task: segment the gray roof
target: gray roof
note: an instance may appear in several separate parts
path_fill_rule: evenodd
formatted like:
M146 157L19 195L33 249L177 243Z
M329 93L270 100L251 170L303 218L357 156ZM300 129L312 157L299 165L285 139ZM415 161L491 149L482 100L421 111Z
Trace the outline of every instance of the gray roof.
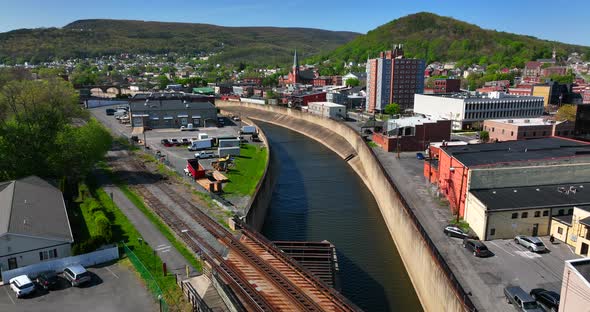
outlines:
M172 100L152 101L145 103L147 102L129 102L131 112L138 111L151 111L174 110L179 110L210 109L215 110L215 106L208 102L185 102L178 99Z
M0 236L6 233L17 234L71 242L73 238L62 194L59 190L42 179L35 176L31 176L22 179L4 182L0 182Z
M588 156L590 155L590 146L588 143L561 138L552 137L550 138L545 138L526 140L500 142L496 143L480 144L457 146L450 146L443 148L446 152L468 167L484 165L496 165L517 162L536 161L548 159L554 160Z
M578 183L574 184L560 184L533 186L470 190L470 192L486 206L488 211L501 210L512 210L541 208L578 207L582 209L586 209L590 203L590 183ZM571 189L575 191L568 191Z

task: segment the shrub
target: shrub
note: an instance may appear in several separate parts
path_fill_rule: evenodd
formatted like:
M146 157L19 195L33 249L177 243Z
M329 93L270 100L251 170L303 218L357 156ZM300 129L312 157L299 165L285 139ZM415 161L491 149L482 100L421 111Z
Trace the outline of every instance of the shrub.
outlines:
M112 233L111 224L102 211L100 211L95 214L95 223L97 227L97 235L102 237L107 241L105 242L110 242L112 239Z
M73 245L72 250L72 254L74 255L78 255L88 253L94 251L103 245L107 243L107 241L105 237L98 235L100 236L94 236L87 240L82 242L76 243Z

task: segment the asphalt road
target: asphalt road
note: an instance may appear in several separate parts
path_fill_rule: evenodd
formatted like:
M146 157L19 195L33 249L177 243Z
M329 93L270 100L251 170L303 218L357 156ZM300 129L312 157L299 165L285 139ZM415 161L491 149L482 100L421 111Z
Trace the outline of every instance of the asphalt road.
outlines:
M472 293L471 299L480 311L514 311L512 305L507 304L503 296L503 288L508 285L520 285L527 293L530 289L539 287L560 292L565 260L579 258L565 243L550 244L547 237L541 237L551 252L541 254L531 253L521 246L514 244L513 240L497 240L484 242L495 255L488 258L477 258L462 247L462 240L445 236L442 229L453 217L449 208L436 199L434 187L427 183L423 175L423 169L424 161L416 159L415 153L402 153L401 158L397 159L395 153L388 153L379 148L374 148L379 159L406 199L433 241L466 291Z
M116 263L107 266L97 267L87 269L93 274L92 282L82 287L71 287L65 280L61 280L60 289L47 292L40 290L30 297L17 299L10 286L0 287L0 311L22 312L29 311L46 311L51 312L55 311L74 312L82 311L86 312L139 311L158 311L158 306L146 289L138 279L139 277L128 268L120 264Z

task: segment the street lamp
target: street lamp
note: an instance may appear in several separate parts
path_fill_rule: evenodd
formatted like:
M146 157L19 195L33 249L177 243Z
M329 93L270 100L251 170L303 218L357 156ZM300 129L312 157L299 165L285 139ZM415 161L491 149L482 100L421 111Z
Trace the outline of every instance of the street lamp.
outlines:
M159 311L162 312L162 295L160 294L158 295L159 307Z

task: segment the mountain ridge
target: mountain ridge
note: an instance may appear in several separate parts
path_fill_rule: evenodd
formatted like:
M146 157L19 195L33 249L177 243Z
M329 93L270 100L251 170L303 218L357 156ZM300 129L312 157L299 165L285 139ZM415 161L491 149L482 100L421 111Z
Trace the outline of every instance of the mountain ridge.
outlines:
M360 34L346 31L332 31L312 28L259 26L251 27L229 27L210 24L107 19L82 19L69 23L61 28L48 28L18 29L0 34L0 61L18 60L33 62L49 60L53 58L90 57L123 53L136 53L159 54L167 53L192 54L222 52L216 59L226 62L240 62L274 64L288 63L291 59L294 48L305 52L307 56L334 49L340 45L349 41Z
M523 67L526 61L542 58L550 58L555 46L558 56L563 57L574 51L585 53L587 58L590 57L590 47L540 39L533 36L516 34L488 29L449 17L441 16L427 12L419 12L395 19L372 30L329 52L322 53L314 57L310 58L310 62L326 59L341 61L350 61L361 62L368 57L376 57L380 51L391 49L391 44L403 44L406 56L425 59L429 63L435 61L457 61L463 65L478 64L494 64Z

